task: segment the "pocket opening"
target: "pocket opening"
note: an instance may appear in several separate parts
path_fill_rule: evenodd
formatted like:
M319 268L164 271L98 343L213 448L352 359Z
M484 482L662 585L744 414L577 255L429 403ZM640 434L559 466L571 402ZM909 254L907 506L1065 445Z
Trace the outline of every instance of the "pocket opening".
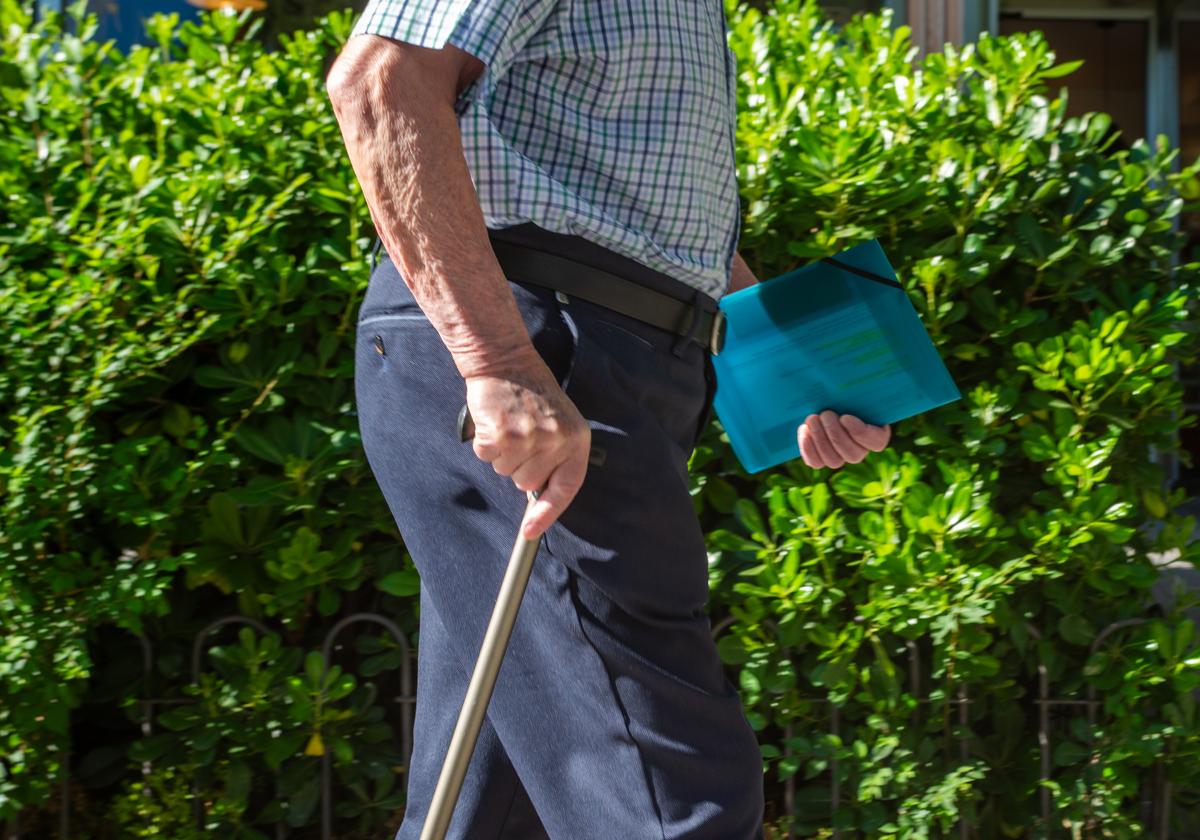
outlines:
M571 337L571 347L567 367L559 384L563 391L568 394L571 383L581 352L581 332L578 324L574 318L560 302L555 299L555 309L559 317L566 327Z
M377 312L370 313L357 322L357 326L361 327L380 322L393 321L423 321L428 323L428 317L422 312Z

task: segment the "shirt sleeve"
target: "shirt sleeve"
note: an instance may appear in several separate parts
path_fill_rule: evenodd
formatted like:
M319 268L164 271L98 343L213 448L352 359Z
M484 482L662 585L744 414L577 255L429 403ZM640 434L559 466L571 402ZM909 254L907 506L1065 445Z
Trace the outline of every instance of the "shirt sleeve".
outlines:
M560 0L369 0L350 35L374 34L428 48L440 49L449 43L471 54L485 64L493 77L499 75L545 22Z

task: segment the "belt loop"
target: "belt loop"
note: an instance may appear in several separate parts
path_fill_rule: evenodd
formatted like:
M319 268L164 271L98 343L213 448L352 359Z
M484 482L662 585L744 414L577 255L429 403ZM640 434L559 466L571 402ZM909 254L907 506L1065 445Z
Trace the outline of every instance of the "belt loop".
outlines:
M672 348L672 353L677 357L683 356L688 341L695 341L699 343L697 336L702 318L702 311L700 305L700 293L699 289L694 289L692 294L691 307L691 318L687 334L678 334Z
M373 273L378 263L378 257L383 245L381 237L377 236L375 244L372 249L370 254L371 272Z

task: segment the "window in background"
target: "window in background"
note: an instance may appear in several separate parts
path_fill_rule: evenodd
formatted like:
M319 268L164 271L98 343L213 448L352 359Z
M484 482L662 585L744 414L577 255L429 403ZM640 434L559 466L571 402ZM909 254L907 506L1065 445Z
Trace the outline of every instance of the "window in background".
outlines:
M1112 116L1115 128L1121 132L1120 142L1127 146L1138 138L1144 137L1147 105L1148 23L1143 20L1047 19L1001 15L1000 34L1041 30L1060 63L1080 59L1085 63L1073 73L1051 83L1054 91L1063 85L1068 89L1068 113L1074 117L1092 111L1102 111Z
M1181 163L1191 163L1200 157L1200 50L1194 46L1200 43L1200 20L1186 20L1179 23L1178 43L1179 79L1179 96ZM1189 234L1188 258L1200 260L1200 212L1183 216L1182 225Z
M1179 99L1181 163L1190 163L1200 157L1200 52L1193 45L1200 43L1200 20L1180 21L1178 35ZM1190 453L1193 463L1191 468L1180 466L1180 484L1193 496L1200 495L1200 427L1194 426L1179 431L1181 449ZM1200 412L1200 365L1181 365L1180 378L1185 387L1184 400L1186 413ZM1200 212L1181 216L1181 227L1189 236L1189 242L1181 256L1183 261L1200 259Z

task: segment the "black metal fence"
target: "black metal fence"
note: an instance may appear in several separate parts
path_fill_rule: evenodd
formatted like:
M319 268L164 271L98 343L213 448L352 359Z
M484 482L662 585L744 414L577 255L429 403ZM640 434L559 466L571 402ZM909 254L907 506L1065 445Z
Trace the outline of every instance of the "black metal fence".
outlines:
M1051 697L1048 670L1040 661L1037 667L1038 693L1033 702L1037 706L1038 726L1041 837L1049 840L1054 812L1051 790L1045 783L1051 780L1053 763L1051 712L1054 708L1086 708L1091 732L1095 729L1098 708L1103 701L1098 698L1094 687L1089 684L1084 698ZM1155 763L1142 791L1140 806L1142 823L1148 827L1147 840L1169 840L1170 811L1172 792L1160 760ZM967 762L970 753L969 706L972 701L967 686L959 684L956 697L938 701L957 708L959 728L958 744L960 761ZM921 695L921 661L918 645L907 641L910 691L919 704L928 704L932 699ZM1146 623L1149 619L1137 618L1111 623L1098 633L1090 646L1089 655L1094 654L1115 634ZM830 761L830 822L841 802L839 761L835 752ZM830 733L840 742L842 729L839 708L826 697L804 697L807 702L829 705ZM795 774L784 781L784 809L786 814L795 814ZM956 827L960 840L971 840L976 836L965 821L960 820ZM791 757L790 742L793 735L790 724L785 731L783 758ZM719 636L734 620L729 617L714 627L714 636ZM1026 622L1025 627L1035 640L1040 640L1043 634L1033 625ZM842 833L838 828L831 828L833 840L840 840ZM790 829L784 836L791 840L796 836Z
M400 706L400 737L405 769L412 751L412 728L415 699L412 668L413 652L406 636L395 623L381 614L364 612L346 616L331 628L323 640L322 651L326 672L342 645L337 642L345 629L356 624L375 624L384 628L402 650L398 692L391 700ZM1053 761L1051 713L1054 708L1085 708L1093 730L1101 701L1090 685L1084 697L1051 697L1047 667L1038 663L1038 695L1033 701L1037 709L1041 783L1051 780ZM1144 823L1154 840L1168 840L1173 789L1159 761L1147 777L1140 806ZM191 677L194 685L200 678L204 653L214 632L228 625L247 625L263 635L271 631L263 623L245 616L230 615L209 624L194 636L191 653ZM322 840L334 839L332 766L328 749L321 755L320 802ZM972 701L966 685L960 685L955 698L940 701L957 707L960 728L958 737L959 759L967 761L970 752L969 707ZM142 735L153 735L156 709L165 704L190 703L190 699L146 697L140 701ZM929 696L921 697L922 662L917 644L907 642L910 692L922 704L931 703ZM71 835L71 812L68 791L70 769L64 759L58 839L67 840ZM1093 654L1117 634L1147 622L1141 618L1112 623L1097 634L1089 652ZM1054 805L1049 787L1042 783L1040 795L1041 836L1050 839ZM835 752L830 765L830 818L841 803L839 763ZM139 636L143 657L144 687L148 694L154 663L153 643L144 636ZM838 706L823 696L804 699L829 706L829 732L840 741L842 727ZM783 782L784 810L788 815L795 811L796 783L795 774ZM5 840L24 840L19 822L13 819L5 828ZM204 815L200 795L193 796L194 816L198 827L203 827ZM956 828L961 840L973 838L971 827L961 820ZM791 724L784 732L783 757L790 757ZM729 628L733 619L726 619L713 627L714 638ZM285 838L289 829L281 820L275 827L275 838ZM1042 637L1036 626L1025 625L1035 640ZM142 763L143 776L153 771L152 762ZM840 840L841 831L832 829L832 838ZM786 836L791 840L795 835L789 830Z

